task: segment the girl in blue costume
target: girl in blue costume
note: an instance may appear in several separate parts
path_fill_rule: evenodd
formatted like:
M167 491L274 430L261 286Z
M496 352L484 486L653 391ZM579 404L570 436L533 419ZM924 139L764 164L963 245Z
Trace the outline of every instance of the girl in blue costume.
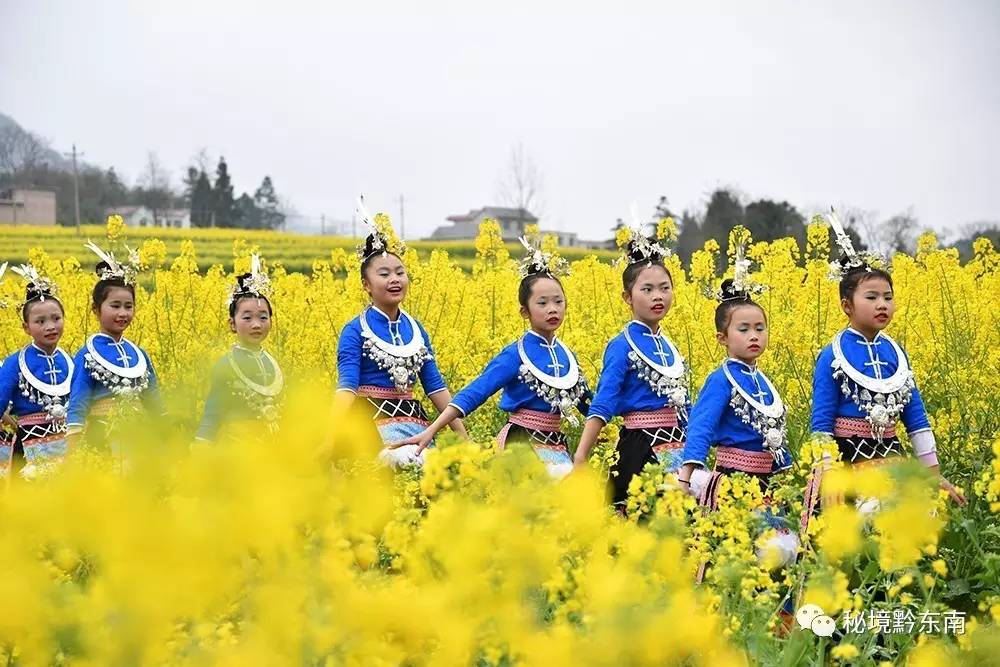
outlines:
M416 445L421 452L446 424L459 417L465 417L502 388L500 409L510 414L507 422L498 435L498 446L501 450L514 441L529 444L543 462L551 476L558 479L569 473L573 465L561 426L562 416L576 424L571 411L587 398L589 391L574 354L555 335L564 318L566 306L565 294L557 275L568 273L565 261L542 251L538 245L521 238L527 252L521 263L521 281L518 294L522 317L528 321L530 329L521 337L507 346L493 359L479 376L459 392L438 418L421 433L393 444L392 447Z
M27 282L25 298L20 310L23 328L33 341L6 359L0 367L0 413L7 409L17 429L6 438L0 432L0 477L6 477L17 467L22 477L29 479L46 472L59 462L66 453L66 409L74 365L71 357L58 346L64 327L64 314L55 284L43 277L30 265L11 268Z
M743 258L742 248L737 248L734 278L725 280L716 296L720 302L715 311L716 339L727 350L727 360L708 376L691 411L678 481L706 508L716 509L718 481L724 475L740 472L759 480L767 503L761 514L766 525L779 531L760 551L775 551L781 565L793 562L800 542L786 520L771 509L766 491L773 475L791 468L792 458L787 446L786 410L780 395L765 374L757 366L757 361L766 349L769 341L767 318L761 306L752 300L752 295L764 288L751 282L748 273L749 261ZM715 468L711 473L706 468L709 450L715 446Z
M631 307L633 318L621 333L610 341L605 348L602 371L574 459L576 465L584 464L603 427L615 416L623 416L624 425L617 444L618 460L612 468L611 487L612 502L621 509L626 499L629 482L648 464L659 464L672 471L680 464L679 454L684 444L686 414L688 403L686 366L677 349L661 330L661 323L673 302L672 277L662 261L670 252L653 239L648 239L634 227L624 248L627 265L623 273L623 300Z
M230 330L237 335L237 342L215 366L212 373L212 383L196 438L199 441L213 441L220 430L237 422L242 422L262 425L265 434L272 435L278 431L279 403L284 383L283 374L277 361L261 347L271 329L273 314L270 298L273 291L269 278L263 270L259 256L255 254L251 256L251 271L237 277L237 283L231 288L228 304Z
M832 264L831 276L839 279L841 306L850 323L819 354L814 371L811 431L835 439L843 462L855 466L887 463L904 455L897 433L897 423L901 421L906 429L915 455L923 463L940 475L934 435L906 353L884 330L892 320L896 308L891 274L877 267L880 259L874 255L856 252L837 215L833 212L828 217L842 252L840 260ZM807 493L803 526L818 503L823 466L817 466ZM948 480L941 475L940 484L958 504L965 504L965 499Z
M101 259L95 268L99 278L92 291L92 310L99 322L99 333L90 335L75 356L67 421L70 449L85 430L89 441L110 447L112 455L124 465L125 455L122 444L107 436L113 424L108 419L122 402L140 400L147 411L158 416L163 413L155 373L148 353L123 336L135 316L135 283L138 261L137 253L131 250L128 262L118 262L112 253L103 251L92 242L85 245Z
M763 286L753 283L749 276L749 260L744 259L742 245L737 247L733 279L726 279L715 296L720 302L715 311L716 339L727 350L727 359L708 376L691 411L681 467L677 476L678 482L698 500L700 505L710 510L716 509L719 480L725 475L742 473L757 479L764 494L764 504L758 512L764 526L776 531L756 548L758 558L777 567L789 565L797 558L800 542L793 524L772 503L768 489L773 476L792 467L792 458L787 446L786 410L778 391L756 364L769 342L767 317L762 307L752 300L752 295L763 290ZM791 628L793 601L789 595L778 612L782 622L776 632L783 637ZM706 466L709 450L713 445L715 449L715 469L709 473ZM703 579L708 563L702 563L697 573L697 581Z
M359 316L344 325L338 341L337 364L338 371L337 404L347 408L360 396L384 443L391 443L421 432L430 424L422 404L414 398L413 387L418 379L428 397L440 413L453 400L435 361L430 338L422 325L401 307L409 286L409 278L400 256L405 250L402 245L391 247L390 235L379 228L378 224L387 224L369 217L362 200L357 213L372 231L358 250L362 283L372 302ZM423 452L418 452L415 444L393 449L384 446L379 456L383 461L394 466L423 463ZM461 420L451 421L451 427L463 437L467 435Z

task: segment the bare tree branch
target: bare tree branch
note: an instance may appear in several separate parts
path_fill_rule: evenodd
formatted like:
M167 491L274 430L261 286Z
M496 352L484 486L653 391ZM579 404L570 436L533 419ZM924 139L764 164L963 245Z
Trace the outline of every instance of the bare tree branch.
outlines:
M522 144L519 143L512 147L509 160L499 179L497 190L497 195L503 205L526 210L540 218L544 209L543 194L543 180L541 172Z

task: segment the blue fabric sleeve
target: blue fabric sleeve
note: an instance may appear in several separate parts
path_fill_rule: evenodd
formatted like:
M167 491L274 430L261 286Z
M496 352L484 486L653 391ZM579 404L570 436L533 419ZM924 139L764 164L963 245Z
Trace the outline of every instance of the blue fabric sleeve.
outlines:
M84 427L95 388L95 382L85 367L85 348L74 357L74 369L71 381L71 388L66 421L67 427Z
M355 321L351 321L341 331L338 342L337 353L337 372L338 376L337 389L343 389L356 392L360 383L360 372L363 341Z
M720 421L729 403L731 396L731 385L722 372L714 371L706 380L690 413L682 459L683 463L695 463L704 466L711 446L714 442Z
M814 433L824 433L832 435L841 395L839 387L833 376L832 364L834 357L831 345L827 346L820 352L814 368L811 422L810 430Z
M19 370L16 356L13 355L4 360L0 360L0 415L4 414L10 404L13 400L17 391Z
M492 359L481 374L455 395L452 401L452 405L459 409L463 417L474 411L499 390L517 377L520 365L520 359L515 346L508 346Z
M423 335L428 352L433 356L424 363L418 374L425 393L429 395L433 393L447 388L445 381L437 365L430 338L422 324L417 321L417 325Z
M615 416L618 402L628 369L625 352L619 349L621 343L621 339L614 339L608 343L605 350L602 367L595 395L588 410L587 417L599 417L606 423Z
M909 403L904 408L901 414L901 419L906 428L907 434L912 434L919 431L930 429L930 422L919 389L914 387Z

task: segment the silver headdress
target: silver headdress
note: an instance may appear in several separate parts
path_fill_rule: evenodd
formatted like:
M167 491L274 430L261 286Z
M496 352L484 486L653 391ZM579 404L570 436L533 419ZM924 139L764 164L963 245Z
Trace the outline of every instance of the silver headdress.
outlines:
M537 274L547 274L553 277L559 277L569 275L569 264L565 259L551 252L546 252L541 249L541 236L536 234L527 234L518 239L527 251L519 264L519 273L522 278Z
M628 228L628 236L624 241L619 243L623 253L619 261L629 265L642 262L649 264L656 261L660 261L672 255L672 251L661 244L654 238L647 237L643 230L644 224L638 213L637 205L634 201L631 207L632 224Z
M866 271L871 271L887 265L885 258L875 253L856 251L850 238L846 232L845 228L832 206L830 213L825 216L835 234L835 241L843 253L840 259L831 261L829 276L831 280L840 281L850 270L862 269Z
M33 266L29 264L22 264L11 268L12 272L22 277L27 283L25 296L24 300L21 304L22 307L26 304L32 301L37 301L44 302L47 298L58 300L58 288L55 283L48 278L40 275L37 269Z
M356 213L371 232L362 243L358 245L356 252L359 259L363 262L374 255L391 253L400 255L407 250L401 239L394 243L389 230L381 228L390 224L387 218L379 219L379 216L372 216L365 205L363 194L358 198Z
M251 258L251 269L249 273L238 276L236 284L231 287L227 305L231 305L237 299L245 296L270 299L273 293L273 287L269 277L263 269L261 258L257 253L252 253Z
M753 280L750 274L751 261L746 256L746 240L737 243L735 250L733 267L734 275L731 283L727 284L723 280L723 286L709 294L714 298L721 302L736 300L748 301L766 290L766 286Z
M105 251L89 240L84 245L102 260L96 272L101 280L120 279L126 284L130 285L135 284L140 265L140 259L137 250L125 247L128 254L128 262L119 262L111 251Z

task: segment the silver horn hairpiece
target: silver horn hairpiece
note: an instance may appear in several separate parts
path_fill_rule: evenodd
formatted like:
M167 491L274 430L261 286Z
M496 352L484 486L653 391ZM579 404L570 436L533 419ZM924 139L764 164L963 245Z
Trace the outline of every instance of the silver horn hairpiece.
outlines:
M407 250L401 239L395 245L388 229L382 228L385 223L379 220L377 216L371 216L364 202L364 196L360 195L357 200L356 213L364 224L369 228L370 233L357 248L356 252L359 259L363 261L375 255L388 253L401 254ZM371 249L367 248L369 237L371 241Z
M643 262L650 264L655 261L660 261L672 255L671 250L662 245L657 241L646 236L644 229L644 224L639 215L637 205L634 201L630 208L632 224L628 226L628 237L621 245L623 254L618 261L628 264Z
M126 247L129 258L127 262L119 262L111 251L105 251L90 240L83 245L107 265L98 270L98 275L101 280L120 279L127 284L134 284L139 271L140 259L137 251Z
M53 281L46 277L39 274L38 270L33 266L29 264L22 264L18 266L11 267L11 271L25 280L29 287L29 291L27 292L22 306L28 302L36 300L44 302L46 298L58 299L58 288Z
M519 273L522 278L536 274L547 274L551 276L562 276L569 275L569 265L565 259L553 253L542 251L541 246L541 236L534 234L527 234L518 239L527 251L519 264Z
M831 207L830 213L824 216L834 232L836 245L841 249L842 255L840 260L830 261L830 279L839 281L849 271L855 269L873 270L887 264L884 258L876 253L866 252L859 252L855 249L850 237L835 210Z
M744 240L737 243L734 254L733 268L734 274L730 288L724 291L720 288L711 292L710 296L721 302L733 300L748 300L765 291L767 287L753 279L750 272L751 260L746 257L747 242Z
M237 277L237 283L231 287L227 305L231 304L236 299L243 296L251 296L270 300L273 293L273 287L269 277L263 268L263 264L259 254L253 253L251 257L251 268L249 277L241 280Z

